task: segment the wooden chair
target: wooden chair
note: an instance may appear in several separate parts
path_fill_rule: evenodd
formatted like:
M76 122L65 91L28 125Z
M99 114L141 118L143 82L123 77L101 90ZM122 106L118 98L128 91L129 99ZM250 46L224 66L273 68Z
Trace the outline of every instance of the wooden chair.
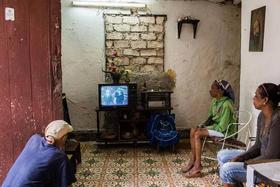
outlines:
M66 141L65 148L65 152L67 155L70 161L71 166L73 169L76 174L76 168L77 164L81 163L81 157L80 142L74 139L74 135L72 134L70 134L70 135ZM64 116L64 120L70 124L71 124L69 113L68 111L67 100L65 93L62 94L62 99Z

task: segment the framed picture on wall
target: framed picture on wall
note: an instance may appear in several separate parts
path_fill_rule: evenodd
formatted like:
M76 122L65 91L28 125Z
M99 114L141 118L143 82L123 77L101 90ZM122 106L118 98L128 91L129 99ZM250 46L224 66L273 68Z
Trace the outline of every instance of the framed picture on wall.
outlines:
M257 9L251 11L251 19L250 32L249 51L254 51L258 52L259 51L263 51L263 41L264 37L265 19L265 15L266 7L264 6Z

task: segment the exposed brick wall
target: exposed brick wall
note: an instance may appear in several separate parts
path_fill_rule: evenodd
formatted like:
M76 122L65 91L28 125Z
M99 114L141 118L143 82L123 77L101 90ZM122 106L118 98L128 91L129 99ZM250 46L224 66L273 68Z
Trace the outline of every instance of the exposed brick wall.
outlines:
M105 30L106 68L110 62L114 61L121 65L125 66L125 69L129 69L135 74L139 73L162 72L164 69L164 44L165 26L166 16L162 15L141 15L137 16L133 15L115 14L104 14ZM112 54L115 49L117 52L117 57L113 58Z

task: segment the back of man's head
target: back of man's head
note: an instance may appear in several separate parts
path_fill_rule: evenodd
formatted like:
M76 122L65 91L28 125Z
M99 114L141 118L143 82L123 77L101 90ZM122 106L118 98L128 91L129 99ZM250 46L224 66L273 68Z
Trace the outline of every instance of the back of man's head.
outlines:
M55 142L56 141L61 139L67 134L70 132L74 131L73 130L72 126L68 124L68 123L63 120L55 120L48 124L48 125L45 130L45 137L49 144L54 144Z

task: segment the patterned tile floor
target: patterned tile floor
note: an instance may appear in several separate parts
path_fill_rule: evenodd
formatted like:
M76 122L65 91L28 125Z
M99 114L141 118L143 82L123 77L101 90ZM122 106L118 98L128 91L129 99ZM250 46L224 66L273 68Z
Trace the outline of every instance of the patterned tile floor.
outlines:
M94 142L84 142L81 144L82 154L82 164L78 164L77 174L76 176L78 181L72 186L77 187L209 187L216 187L221 185L218 175L217 176L216 162L203 159L203 171L202 169L203 176L202 178L188 179L184 177L179 169L185 165L190 157L190 150L187 146L187 142L178 144L175 152L171 152L169 149L157 151L156 149L148 145L140 145L136 146L132 145L98 145Z

